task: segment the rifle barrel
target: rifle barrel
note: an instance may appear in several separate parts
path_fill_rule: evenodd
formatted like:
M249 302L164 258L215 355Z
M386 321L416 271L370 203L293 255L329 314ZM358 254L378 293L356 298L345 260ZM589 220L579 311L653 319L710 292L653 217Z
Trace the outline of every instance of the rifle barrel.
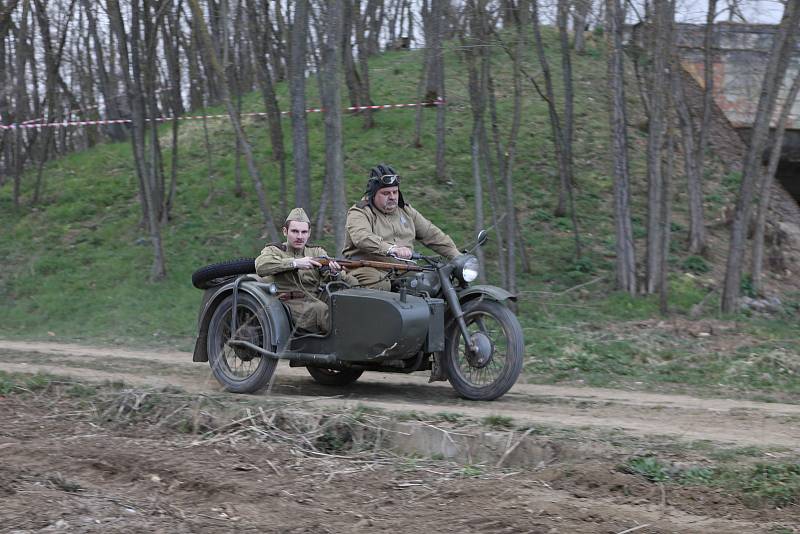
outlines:
M412 271L419 272L424 271L423 267L413 264L386 262L367 260L345 259L321 257L315 259L324 265L327 265L330 261L334 261L344 267L349 267L353 268L360 267L370 267L383 270L391 270Z

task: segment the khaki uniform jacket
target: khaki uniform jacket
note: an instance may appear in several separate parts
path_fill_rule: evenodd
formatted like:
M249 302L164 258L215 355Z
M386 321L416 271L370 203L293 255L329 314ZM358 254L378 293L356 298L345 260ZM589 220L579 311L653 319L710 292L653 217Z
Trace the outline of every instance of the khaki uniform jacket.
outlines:
M386 214L362 200L348 210L346 221L346 239L343 253L345 257L372 260L386 261L386 256L391 246L402 246L414 249L414 241L418 240L437 253L450 259L454 258L460 254L452 239L407 203L404 208L398 207L393 214Z
M300 250L293 250L285 243L274 243L266 246L255 261L257 274L276 285L280 293L300 292L300 296L293 295L283 302L291 313L295 328L311 332L328 333L330 324L328 305L318 298L320 285L336 278L330 271L322 272L318 269L298 269L292 266L293 259L307 257L328 256L322 247L307 246ZM342 272L340 280L352 285L358 284L358 280L349 274Z
M307 246L300 250L293 250L284 243L273 243L267 245L255 261L256 271L259 276L266 278L276 284L279 292L298 291L303 291L316 298L320 284L333 279L329 272L323 273L318 269L297 269L292 266L292 260L308 256L315 257L328 255L322 247ZM351 284L358 283L354 279L350 279L349 275L342 273L342 280Z

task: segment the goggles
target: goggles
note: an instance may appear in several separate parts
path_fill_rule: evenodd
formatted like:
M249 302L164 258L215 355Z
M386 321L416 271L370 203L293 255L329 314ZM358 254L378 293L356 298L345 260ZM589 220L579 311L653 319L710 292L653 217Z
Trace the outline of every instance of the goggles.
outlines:
M385 175L381 176L378 180L382 185L387 186L399 185L400 176L395 174Z

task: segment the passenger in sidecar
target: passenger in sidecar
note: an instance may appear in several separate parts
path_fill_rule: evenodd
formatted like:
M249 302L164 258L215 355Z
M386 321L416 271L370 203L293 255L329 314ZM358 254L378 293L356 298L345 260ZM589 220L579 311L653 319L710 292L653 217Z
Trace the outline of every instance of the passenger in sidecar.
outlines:
M328 255L323 248L309 245L310 229L310 221L303 208L295 208L289 214L281 230L286 239L285 243L271 243L266 245L255 261L255 270L265 281L275 283L279 292L279 297L289 310L296 327L305 331L326 334L329 328L329 313L328 304L320 299L319 290L320 285L335 280L351 285L359 283L356 279L343 271L335 261L327 262L326 269L321 269L322 265L315 258Z

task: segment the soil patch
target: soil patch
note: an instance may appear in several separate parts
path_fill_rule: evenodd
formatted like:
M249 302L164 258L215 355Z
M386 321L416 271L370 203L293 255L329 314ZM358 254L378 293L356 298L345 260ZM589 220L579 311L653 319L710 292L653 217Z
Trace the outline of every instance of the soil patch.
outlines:
M705 488L654 483L620 468L630 454L665 446L657 442L537 429L493 430L447 414L448 421L404 421L383 412L362 409L343 411L316 403L244 402L219 396L192 396L170 390L115 389L105 386L72 383L52 385L30 393L12 392L0 399L0 523L3 531L129 532L134 531L204 532L242 531L277 532L405 532L431 528L447 532L617 533L637 527L637 532L754 533L795 532L798 507L748 507L734 496ZM497 448L495 456L458 462L404 453L394 446L403 441L386 437L394 433L412 436L415 428L433 428L442 436L468 436ZM670 453L677 462L702 462L701 453L678 447Z

